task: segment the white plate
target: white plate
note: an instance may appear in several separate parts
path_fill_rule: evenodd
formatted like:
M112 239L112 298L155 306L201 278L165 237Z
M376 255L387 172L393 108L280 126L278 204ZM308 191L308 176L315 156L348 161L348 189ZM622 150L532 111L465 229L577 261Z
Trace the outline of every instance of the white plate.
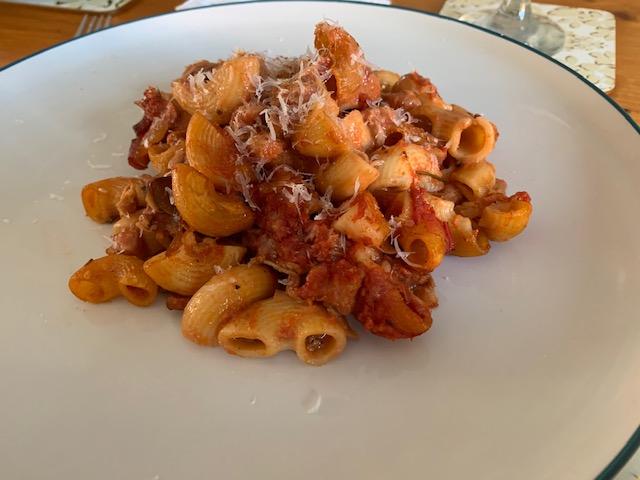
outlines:
M452 20L396 8L360 4L283 2L242 4L186 11L119 26L53 48L1 71L0 77L0 266L0 386L0 462L3 478L181 480L212 478L351 479L585 479L609 477L638 445L638 435L627 444L640 422L640 214L640 130L614 103L568 70L522 46ZM311 368L286 353L267 360L245 360L189 343L180 336L178 315L162 306L142 310L119 301L97 306L80 303L67 290L68 276L88 259L104 252L108 230L85 219L78 192L85 183L108 176L137 174L127 166L124 155L141 111L132 104L150 83L164 88L192 60L225 58L236 48L297 56L313 43L313 25L326 18L336 20L357 38L372 63L404 74L414 69L433 79L444 99L485 115L499 126L501 136L491 160L512 191L527 190L533 196L534 215L525 234L477 259L448 258L435 274L441 303L432 330L412 342L389 342L369 335L350 344L342 356L322 368ZM609 465L622 450L620 461Z

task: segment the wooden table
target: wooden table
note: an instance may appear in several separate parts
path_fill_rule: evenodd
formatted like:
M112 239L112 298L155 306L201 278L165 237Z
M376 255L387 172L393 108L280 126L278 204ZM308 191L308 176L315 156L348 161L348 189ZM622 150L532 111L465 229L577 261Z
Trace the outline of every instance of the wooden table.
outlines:
M36 52L72 38L84 13L64 10L0 2L0 67L4 66ZM636 0L561 0L543 1L539 3L551 3L606 10L615 14L617 31L616 44L617 55L616 86L609 95L629 113L636 122L640 124L640 2ZM181 0L136 0L115 13L112 20L113 26L124 22L174 10ZM431 12L438 12L445 0L392 0L395 5Z

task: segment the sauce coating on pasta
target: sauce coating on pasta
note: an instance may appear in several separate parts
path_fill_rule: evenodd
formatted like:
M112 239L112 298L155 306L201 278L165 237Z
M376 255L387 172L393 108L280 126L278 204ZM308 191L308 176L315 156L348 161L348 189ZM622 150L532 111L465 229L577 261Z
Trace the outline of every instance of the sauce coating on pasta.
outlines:
M111 178L85 186L82 199L88 216L99 223L115 222L111 244L101 262L90 261L72 276L69 287L78 298L95 304L122 295L138 305L149 305L160 290L169 309L182 310L183 335L200 345L221 346L231 354L257 358L292 349L306 364L321 365L335 358L355 334L348 321L356 320L365 331L391 340L413 338L426 332L432 324L432 311L438 304L432 273L448 255L475 256L488 254L492 243L509 240L524 231L532 211L530 197L525 191L510 195L488 159L499 133L491 121L441 98L433 82L416 72L400 75L368 63L358 42L339 25L323 22L316 25L314 50L296 58L270 57L244 51L214 62L206 60L189 65L166 91L151 85L136 104L144 111L134 130L128 158L131 167L149 172L139 176Z

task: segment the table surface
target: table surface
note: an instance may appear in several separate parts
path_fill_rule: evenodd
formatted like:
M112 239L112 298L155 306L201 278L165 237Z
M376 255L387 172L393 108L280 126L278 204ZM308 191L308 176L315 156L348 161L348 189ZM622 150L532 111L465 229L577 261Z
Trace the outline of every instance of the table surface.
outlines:
M73 37L83 16L83 12L2 2L0 1L0 68L37 52L65 41ZM538 2L605 10L613 13L616 20L616 88L608 95L626 110L636 122L640 124L640 0L557 0ZM157 14L173 11L183 0L135 0L113 14L111 24L115 25ZM440 11L445 0L391 0L396 5L436 13ZM640 470L640 452L638 452L616 479L623 480L639 478Z
M0 0L0 68L27 56L72 38L83 16L83 12L9 3L5 3ZM636 0L558 0L538 2L605 10L613 13L616 21L616 87L610 94L611 98L624 108L636 122L640 124L640 2ZM174 10L181 0L135 0L114 13L111 24L115 25L137 19ZM445 0L392 0L393 4L430 12L439 12Z

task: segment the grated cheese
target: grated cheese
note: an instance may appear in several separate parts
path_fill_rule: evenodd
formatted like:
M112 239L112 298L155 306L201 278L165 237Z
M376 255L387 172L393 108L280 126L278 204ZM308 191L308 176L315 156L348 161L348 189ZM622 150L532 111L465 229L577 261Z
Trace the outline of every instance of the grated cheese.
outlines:
M306 185L302 183L295 183L291 182L286 184L282 191L283 196L289 200L289 202L294 204L299 214L301 214L300 207L300 202L303 201L308 202L313 198L311 193ZM286 188L290 188L291 192L287 192Z
M99 136L93 139L94 144L95 143L99 143L97 142L103 141L107 138L107 134L106 132L102 132Z
M407 264L407 265L420 268L422 266L412 262L407 259L413 252L406 252L402 250L399 244L398 240L398 236L393 238L392 243L393 246L396 251L396 258L399 258Z
M379 67L366 59L364 53L361 48L357 53L352 53L350 59L352 64L359 64L372 70L379 70Z
M327 100L327 90L320 87L326 79L326 74L321 74L318 70L319 57L317 53L313 56L309 55L297 58L278 57L274 59L265 59L268 74L264 77L258 76L253 79L258 101L266 107L261 113L272 139L275 139L276 126L280 128L286 138L294 129L295 125L303 122L310 111L318 106L322 107Z
M331 197L333 193L333 188L330 184L325 192L325 194L319 199L322 206L321 210L313 219L318 221L326 219L329 215L334 209L333 203L331 201Z
M235 180L239 183L241 187L241 191L244 197L245 201L252 209L256 210L260 210L260 208L252 199L251 194L251 190L252 186L249 178L243 171L237 170L235 174Z
M164 189L168 196L170 204L175 206L175 202L172 189L169 187L165 187L165 189Z
M112 165L110 164L95 164L90 161L92 160L87 160L87 164L92 168L95 169L107 169L112 167Z
M413 252L409 252L403 251L399 244L398 239L399 235L396 234L397 229L401 227L401 223L396 217L391 215L387 222L390 228L391 245L393 246L396 252L396 258L399 258L403 261L408 265L414 267L421 267L421 265L416 264L410 261L408 258Z
M394 115L391 119L393 123L397 126L402 126L408 123L415 123L418 121L413 118L411 114L400 107L401 108L394 109Z
M206 94L206 87L207 83L213 79L213 69L209 71L205 71L201 68L199 71L193 74L189 74L187 77L187 81L189 85L189 89L193 94L195 100L198 101L202 100Z

